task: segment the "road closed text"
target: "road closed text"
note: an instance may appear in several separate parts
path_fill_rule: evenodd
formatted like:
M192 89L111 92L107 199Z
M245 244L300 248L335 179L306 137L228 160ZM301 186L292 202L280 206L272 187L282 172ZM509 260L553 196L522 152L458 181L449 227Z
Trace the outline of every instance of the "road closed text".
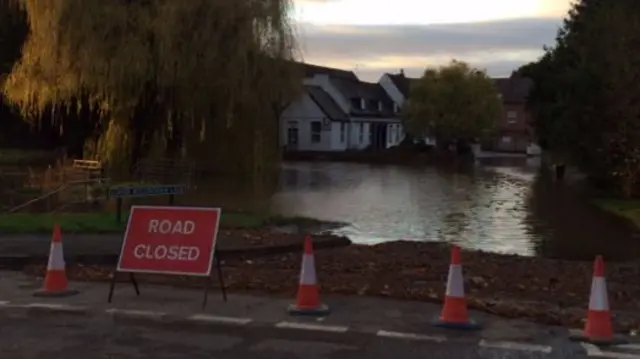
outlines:
M200 255L200 251L198 247L192 246L181 246L173 245L175 246L157 245L140 244L134 247L134 256L138 259L184 261L197 261Z
M196 229L195 222L187 220L185 221L178 220L174 221L166 220L167 219L161 220L153 219L148 222L148 233L169 234L178 234L189 235L194 233Z
M219 221L221 213L220 209L214 208L138 206L132 207L117 269L121 271L158 273L203 276L210 275Z

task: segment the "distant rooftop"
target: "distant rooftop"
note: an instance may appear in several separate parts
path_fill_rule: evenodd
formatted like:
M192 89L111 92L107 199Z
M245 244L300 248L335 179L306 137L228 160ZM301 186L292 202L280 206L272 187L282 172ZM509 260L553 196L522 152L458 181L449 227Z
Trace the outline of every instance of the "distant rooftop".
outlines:
M311 64L298 62L300 63L297 63L303 66L304 72L305 77L312 77L317 74L325 74L331 77L336 78L340 78L348 80L359 81L358 77L356 75L353 71L344 70Z
M527 97L533 86L533 81L528 78L521 77L517 75L512 75L511 77L503 78L493 78L494 84L502 96L504 102L518 103L525 102ZM393 74L387 73L387 75L405 98L409 97L411 85L420 79L418 78L411 78L406 76L402 70L398 73Z

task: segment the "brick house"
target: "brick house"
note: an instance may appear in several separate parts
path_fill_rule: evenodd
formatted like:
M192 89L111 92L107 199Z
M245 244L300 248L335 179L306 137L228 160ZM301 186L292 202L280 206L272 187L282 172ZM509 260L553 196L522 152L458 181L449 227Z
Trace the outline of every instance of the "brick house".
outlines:
M526 100L533 83L530 79L520 77L515 74L508 78L495 78L494 82L500 94L503 104L504 111L502 117L499 119L495 136L490 140L482 144L483 149L504 152L526 152L533 140L533 133L531 123L531 117L526 108Z
M513 74L510 78L494 78L494 83L503 102L504 111L498 122L495 136L481 144L482 149L492 151L525 153L533 140L533 134L530 116L526 109L526 100L533 83L530 79L524 78ZM387 73L383 75L379 82L385 88L396 103L401 106L409 96L412 83L419 79L406 77L402 69L400 73L392 74Z

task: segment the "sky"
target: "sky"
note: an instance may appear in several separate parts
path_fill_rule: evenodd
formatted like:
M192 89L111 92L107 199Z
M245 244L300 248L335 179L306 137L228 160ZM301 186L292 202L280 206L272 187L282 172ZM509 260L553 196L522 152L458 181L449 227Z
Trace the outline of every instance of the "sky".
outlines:
M542 53L543 45L552 45L563 18L570 8L571 0L336 0L294 0L294 16L302 59L306 62L355 71L363 81L377 81L384 72L397 73L402 68L408 76L419 77L426 66L444 65L454 58L469 63L473 66L487 70L488 74L495 77L506 76L521 65L537 59Z

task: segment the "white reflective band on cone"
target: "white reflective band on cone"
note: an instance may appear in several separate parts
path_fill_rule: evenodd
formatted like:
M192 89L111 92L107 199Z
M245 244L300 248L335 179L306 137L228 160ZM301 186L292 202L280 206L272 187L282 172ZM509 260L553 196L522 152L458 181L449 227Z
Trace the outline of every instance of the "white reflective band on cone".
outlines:
M592 281L591 295L590 296L589 310L598 311L608 311L609 309L608 299L605 278L601 277L594 277Z
M64 261L62 244L56 243L52 243L51 246L49 260L48 265L48 269L53 270L65 270L65 265Z
M300 285L316 285L316 276L315 267L314 256L305 254L303 257L301 272L300 277Z
M462 268L460 265L451 265L449 271L446 292L446 296L464 298L465 295L464 292Z

